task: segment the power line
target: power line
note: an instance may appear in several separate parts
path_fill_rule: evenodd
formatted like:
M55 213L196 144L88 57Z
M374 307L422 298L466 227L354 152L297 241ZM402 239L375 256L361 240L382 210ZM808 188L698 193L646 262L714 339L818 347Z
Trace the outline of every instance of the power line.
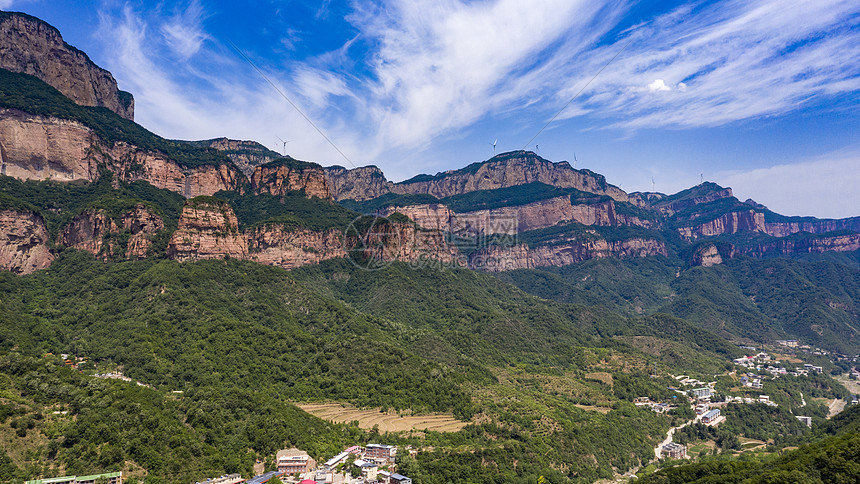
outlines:
M578 97L611 63L635 40L632 38L595 74L559 111L523 146L522 150L525 150L553 121Z

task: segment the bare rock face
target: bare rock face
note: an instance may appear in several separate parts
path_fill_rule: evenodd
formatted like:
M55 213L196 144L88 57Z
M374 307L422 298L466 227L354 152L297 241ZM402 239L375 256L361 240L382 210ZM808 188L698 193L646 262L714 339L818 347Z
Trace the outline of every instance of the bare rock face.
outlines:
M0 67L7 70L32 75L49 84L79 105L105 107L132 121L134 117L134 101L131 94L118 90L116 81L110 73L94 64L87 55L64 42L58 30L43 21L25 14L0 12Z
M744 231L752 231L765 232L764 214L751 210L746 211L734 212L724 214L713 220L690 227L683 227L678 229L678 234L688 240L694 240L702 237L706 237L724 234L732 234Z
M828 251L841 252L848 252L860 249L860 234L846 234L841 235L814 237L795 239L782 239L745 249L742 253L755 257L782 255L792 255L808 253L820 253Z
M198 197L187 201L180 216L178 227L169 241L167 252L169 258L182 261L230 257L248 259L248 243L244 235L239 232L237 218L228 203L208 197Z
M428 194L440 198L481 190L504 188L536 182L540 182L563 188L574 188L587 192L609 196L615 200L629 202L640 207L646 205L641 197L631 197L622 190L606 183L604 177L589 171L573 169L567 162L554 163L544 159L531 152L521 151L499 155L483 163L475 163L461 170L454 170L433 176L423 175L396 184L386 180L382 172L375 166L362 167L350 170L339 166L327 167L326 171L335 199L369 200L388 193L409 194Z
M664 243L652 239L634 238L620 241L608 241L604 239L575 239L552 245L542 245L532 248L522 244L511 246L491 246L476 252L469 258L469 266L474 269L490 272L498 272L529 268L567 265L591 259L612 257L627 258L667 255L667 250Z
M363 250L365 256L378 261L402 261L416 264L438 262L460 266L465 266L466 261L462 260L458 249L448 244L443 232L436 230L423 230L410 223L389 222L376 225L364 235L360 245Z
M620 189L606 183L604 177L586 170L575 170L566 162L554 163L544 159L531 152L521 151L499 155L486 162L472 165L463 169L448 172L431 177L421 176L393 185L392 191L396 193L427 194L440 198L481 190L504 188L536 182L563 188L575 188L582 191L609 196L617 201L627 201L637 203L637 199L630 199L628 195Z
M712 244L708 244L697 249L693 256L692 265L696 266L709 267L716 265L722 264L723 260L716 246Z
M829 219L799 222L767 222L765 225L765 232L769 235L779 237L783 237L800 232L806 232L816 234L823 234L829 232L844 230L851 230L860 232L860 217L854 217L843 219Z
M48 249L49 235L44 220L38 215L29 211L9 210L0 210L0 268L19 274L27 274L48 267L55 258Z
M116 241L110 237L125 232L129 234L128 242L123 256L128 259L144 259L152 243L151 238L155 233L164 228L163 220L143 204L138 204L134 209L122 215L118 221L111 218L104 210L94 209L87 210L73 218L71 222L63 229L58 238L58 243L65 246L87 251L103 259L107 259L116 251Z
M252 176L256 167L266 164L281 158L281 155L269 149L263 145L255 141L247 141L233 140L226 138L217 138L217 139L189 142L194 145L213 148L222 152L249 178Z
M94 181L99 177L99 164L104 165L120 179L127 181L144 180L157 187L180 193L189 198L201 195L211 195L220 190L234 190L242 184L244 176L237 168L228 164L216 165L201 165L188 169L179 165L162 153L145 151L123 142L109 143L102 140L88 127L78 122L50 117L33 115L17 110L0 108L0 154L2 158L2 173L20 179L67 181L81 180Z
M342 232L334 229L323 232L313 231L305 229L289 230L277 225L268 225L251 229L247 234L250 259L264 264L279 266L287 269L291 269L310 264L315 264L332 258L347 257Z
M381 170L375 166L369 166L349 169L339 166L331 166L324 169L334 199L339 201L349 199L360 201L369 200L391 192L394 184L386 179Z
M415 204L417 205L399 206L390 206L378 211L377 215L381 217L389 217L395 213L399 213L405 215L420 226L426 229L445 231L452 231L454 217L457 215L444 204Z
M252 189L257 193L269 193L276 196L283 196L292 191L303 191L307 197L316 197L330 201L332 197L323 168L316 164L300 162L291 159L281 160L255 168L251 180Z
M710 182L706 182L690 189L681 192L672 197L654 196L649 198L653 207L664 214L670 216L678 212L693 206L733 197L733 193L731 188L724 188Z
M387 217L396 212L407 216L423 228L448 231L457 234L513 234L574 222L589 225L611 226L628 225L650 228L651 222L615 212L615 201L609 200L596 203L572 204L569 196L562 196L522 205L494 209L455 213L443 204L421 204L406 206L390 206L379 211L378 215Z

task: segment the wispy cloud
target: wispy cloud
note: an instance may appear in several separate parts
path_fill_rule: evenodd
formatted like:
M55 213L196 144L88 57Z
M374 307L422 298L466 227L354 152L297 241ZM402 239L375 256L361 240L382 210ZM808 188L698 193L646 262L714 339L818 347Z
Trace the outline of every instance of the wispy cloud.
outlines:
M199 1L193 0L188 6L171 17L161 26L161 32L170 48L183 59L187 59L199 52L208 36L202 25L205 18L205 13Z
M348 19L367 48L354 49L353 40L326 54L267 66L271 78L348 154L362 153L355 163L377 162L393 173L407 174L396 157L405 150L420 151L442 138L459 136L476 123L488 118L549 119L627 42L633 42L559 119L589 115L593 125L631 130L659 127L683 128L720 125L763 116L776 116L860 90L860 4L853 0L761 0L757 2L737 0L685 5L618 33L634 5L632 1L549 0L538 2L511 0L464 2L453 0L384 0L374 3L356 2ZM159 132L178 137L227 135L257 138L272 146L275 132L295 139L306 132L308 140L291 144L297 155L325 163L345 161L238 57L226 60L227 44L204 31L206 13L197 0L171 17L148 16L127 7L120 11L103 9L102 25L106 41L119 46L109 66L128 89L136 94L139 119ZM190 62L181 73L164 64L161 49ZM351 62L364 67L355 72L342 68ZM281 37L292 39L296 35L286 30Z

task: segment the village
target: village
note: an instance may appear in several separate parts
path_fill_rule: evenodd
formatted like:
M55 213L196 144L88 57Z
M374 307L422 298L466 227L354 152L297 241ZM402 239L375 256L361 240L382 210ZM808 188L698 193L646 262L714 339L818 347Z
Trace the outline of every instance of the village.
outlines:
M654 402L646 397L635 398L634 403L638 408L647 408L659 413L664 413L677 408L681 405L690 405L696 416L683 424L668 430L666 439L655 448L655 457L659 459L689 459L687 446L673 441L674 432L689 425L700 423L710 427L716 427L726 420L720 409L732 404L759 404L774 407L778 406L769 395L760 394L755 397L724 395L718 394L716 390L717 381L704 382L686 375L669 375L676 380L681 388L667 388L679 394L672 397L672 402ZM727 372L724 376L737 378L740 387L748 392L763 389L763 381L767 379L775 379L786 376L806 376L824 373L823 367L805 363L789 367L781 363L765 351L758 351L754 346L738 345L741 349L757 353L734 359L735 370ZM805 345L799 344L797 340L777 340L775 346L789 348L816 356L828 356L829 352ZM812 427L813 422L812 417L805 415L794 415L797 420L808 427ZM856 362L860 356L833 355L836 360ZM852 367L847 378L856 380L860 378L860 372L856 367ZM858 395L852 394L843 403L847 405L858 405Z
M693 417L682 424L669 429L664 440L655 447L655 458L659 460L691 459L687 445L673 441L675 431L694 424L716 427L727 420L720 410L729 405L762 405L778 407L769 395L761 393L766 381L786 377L817 375L824 373L824 367L807 363L784 364L772 354L747 345L738 346L752 354L731 360L735 369L714 377L731 377L746 396L731 395L717 390L717 381L704 381L685 375L668 375L678 383L666 388L675 393L669 401L656 402L647 397L634 398L635 407L665 414L686 405L693 411ZM365 446L354 445L344 449L324 462L318 463L305 451L295 448L283 449L277 452L272 469L266 472L264 462L258 461L254 467L255 476L246 478L239 474L201 477L195 484L263 484L267 483L296 484L412 484L412 479L397 472L396 459L399 451L396 446L368 442ZM84 476L68 476L27 481L25 484L123 484L122 471ZM801 353L818 356L828 356L826 351L800 344L795 340L778 340L775 347L791 349L794 354ZM95 370L97 364L84 357L62 354L61 358L67 366L80 371L84 369ZM153 389L151 385L126 377L120 369L113 368L102 373L91 373L95 378L120 380ZM829 355L835 361L858 362L860 356ZM794 415L797 420L808 427L813 425L812 417L805 415ZM846 378L860 381L860 370L852 366ZM858 405L858 394L850 394L843 405ZM402 451L414 456L418 451L407 445ZM179 395L183 391L172 391Z

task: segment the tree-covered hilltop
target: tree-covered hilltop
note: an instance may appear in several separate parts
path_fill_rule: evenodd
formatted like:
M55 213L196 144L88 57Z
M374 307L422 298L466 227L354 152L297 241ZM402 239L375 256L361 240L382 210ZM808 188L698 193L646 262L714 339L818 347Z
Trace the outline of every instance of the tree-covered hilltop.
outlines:
M728 338L764 343L787 337L798 338L807 343L848 354L860 353L860 336L855 329L860 323L860 269L852 265L852 254L824 255L796 260L783 258L757 259L741 257L713 267L688 267L683 260L673 257L653 257L627 260L609 259L592 260L570 266L520 270L497 274L499 278L533 294L562 302L598 304L628 314L668 313L687 320Z
M650 459L653 446L676 418L636 408L629 402L638 395L667 400L672 380L648 376L655 360L664 375L668 364L679 364L671 351L653 357L636 349L635 338L643 336L672 345L714 338L678 319L668 340L645 322L633 322L606 309L557 303L530 296L493 277L465 270L420 269L398 262L379 272L368 272L343 259L291 272L236 259L181 263L158 259L105 263L68 248L48 269L23 277L0 273L0 351L8 364L2 368L17 393L2 402L15 402L16 416L0 423L0 433L31 450L23 454L10 453L13 467L32 477L38 467L55 476L61 467L90 473L105 468L145 468L150 476L166 480L241 470L289 441L323 458L349 438L361 443L373 437L353 429L323 426L306 415L292 418L287 430L267 423L297 410L285 401L335 401L418 412L443 411L476 423L455 434L391 435L385 439L435 449L419 455L415 471L421 482L435 483L462 472L483 455L498 467L475 466L466 472L474 482L531 482L542 474L554 482L589 482ZM73 409L78 433L44 432L34 417L36 431L19 438L17 427L45 409L70 404L81 398ZM132 426L130 442L107 422L122 421L141 398L154 415L148 427ZM65 353L88 358L83 374L70 372L43 358L46 353ZM85 375L118 367L130 378L155 387L127 389L124 382L104 382ZM704 346L689 367L718 368L728 357ZM187 469L176 464L187 451L194 454ZM87 388L81 396L49 388ZM102 444L115 438L124 442L117 447ZM176 418L192 428L175 427Z

